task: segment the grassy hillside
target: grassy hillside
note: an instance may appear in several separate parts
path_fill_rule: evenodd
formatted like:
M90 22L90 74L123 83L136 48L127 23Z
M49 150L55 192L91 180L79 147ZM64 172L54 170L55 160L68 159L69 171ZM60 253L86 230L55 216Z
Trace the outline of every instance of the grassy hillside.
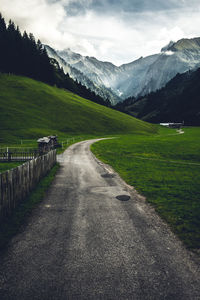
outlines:
M37 81L24 77L4 74L0 74L0 119L1 143L7 143L15 141L19 139L37 138L43 136L51 134L56 134L60 136L81 135L79 134L90 135L104 135L128 133L154 133L157 129L155 126L136 119L130 116L97 104L82 98L68 91L59 89Z

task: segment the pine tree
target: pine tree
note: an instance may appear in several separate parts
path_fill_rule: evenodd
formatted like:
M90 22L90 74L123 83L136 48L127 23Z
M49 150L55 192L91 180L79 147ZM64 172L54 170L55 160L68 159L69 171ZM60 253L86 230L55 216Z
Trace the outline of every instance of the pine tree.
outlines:
M5 72L6 71L6 67L7 63L6 61L7 39L7 30L5 21L1 14L0 15L0 47L0 70L1 72Z

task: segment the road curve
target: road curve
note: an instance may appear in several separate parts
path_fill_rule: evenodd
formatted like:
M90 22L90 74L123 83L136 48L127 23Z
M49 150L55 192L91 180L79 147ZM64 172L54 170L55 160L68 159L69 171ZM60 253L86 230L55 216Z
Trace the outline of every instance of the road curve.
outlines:
M95 140L79 142L71 146L59 157L61 167L43 202L33 213L24 229L11 242L7 252L0 256L0 299L38 300L105 299L115 300L120 299L139 299L143 300L170 299L193 300L200 299L200 278L199 263L196 257L184 249L181 244L160 219L149 205L129 187L108 167L98 161L88 149Z

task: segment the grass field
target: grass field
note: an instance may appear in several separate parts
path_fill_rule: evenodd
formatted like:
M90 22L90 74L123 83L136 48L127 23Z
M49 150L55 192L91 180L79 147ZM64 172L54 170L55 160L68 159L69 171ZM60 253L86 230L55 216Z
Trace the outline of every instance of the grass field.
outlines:
M22 164L24 162L0 162L0 173L4 172L5 171L9 170L18 166Z
M200 128L184 128L185 133L178 136L174 130L166 130L161 128L159 134L150 136L132 135L121 136L117 139L102 141L92 145L92 149L96 156L113 167L124 179L129 184L135 187L137 191L144 195L147 199L155 208L162 218L166 220L174 231L184 242L189 247L195 249L200 249Z
M58 135L58 141L62 144L64 149L74 142L99 136L110 136L108 135L136 132L145 133L149 134L157 131L157 127L131 117L127 115L92 102L82 98L68 91L49 86L49 85L24 77L2 74L0 74L0 148L9 147L30 148L37 148L37 139L44 136L53 135ZM18 165L0 163L0 172L10 169ZM59 154L63 149L58 149Z
M156 126L149 124L117 111L97 104L88 100L82 98L68 91L56 88L34 80L24 77L10 75L0 74L0 130L1 134L0 139L0 146L11 144L21 144L21 141L29 139L32 140L37 139L43 136L52 135L58 135L60 139L73 136L88 135L93 135L97 136L138 132L145 133L152 133L157 131Z

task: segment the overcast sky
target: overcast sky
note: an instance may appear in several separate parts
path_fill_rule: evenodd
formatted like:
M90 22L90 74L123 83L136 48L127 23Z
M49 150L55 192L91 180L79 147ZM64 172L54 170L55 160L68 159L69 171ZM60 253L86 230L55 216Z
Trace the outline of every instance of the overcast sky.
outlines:
M110 61L118 65L132 61L140 57L156 53L171 40L175 41L182 38L200 37L200 0L9 0L0 0L0 10L6 20L11 19L23 30L33 33L35 37L55 48L60 50L68 48L83 55L93 56L101 60Z

